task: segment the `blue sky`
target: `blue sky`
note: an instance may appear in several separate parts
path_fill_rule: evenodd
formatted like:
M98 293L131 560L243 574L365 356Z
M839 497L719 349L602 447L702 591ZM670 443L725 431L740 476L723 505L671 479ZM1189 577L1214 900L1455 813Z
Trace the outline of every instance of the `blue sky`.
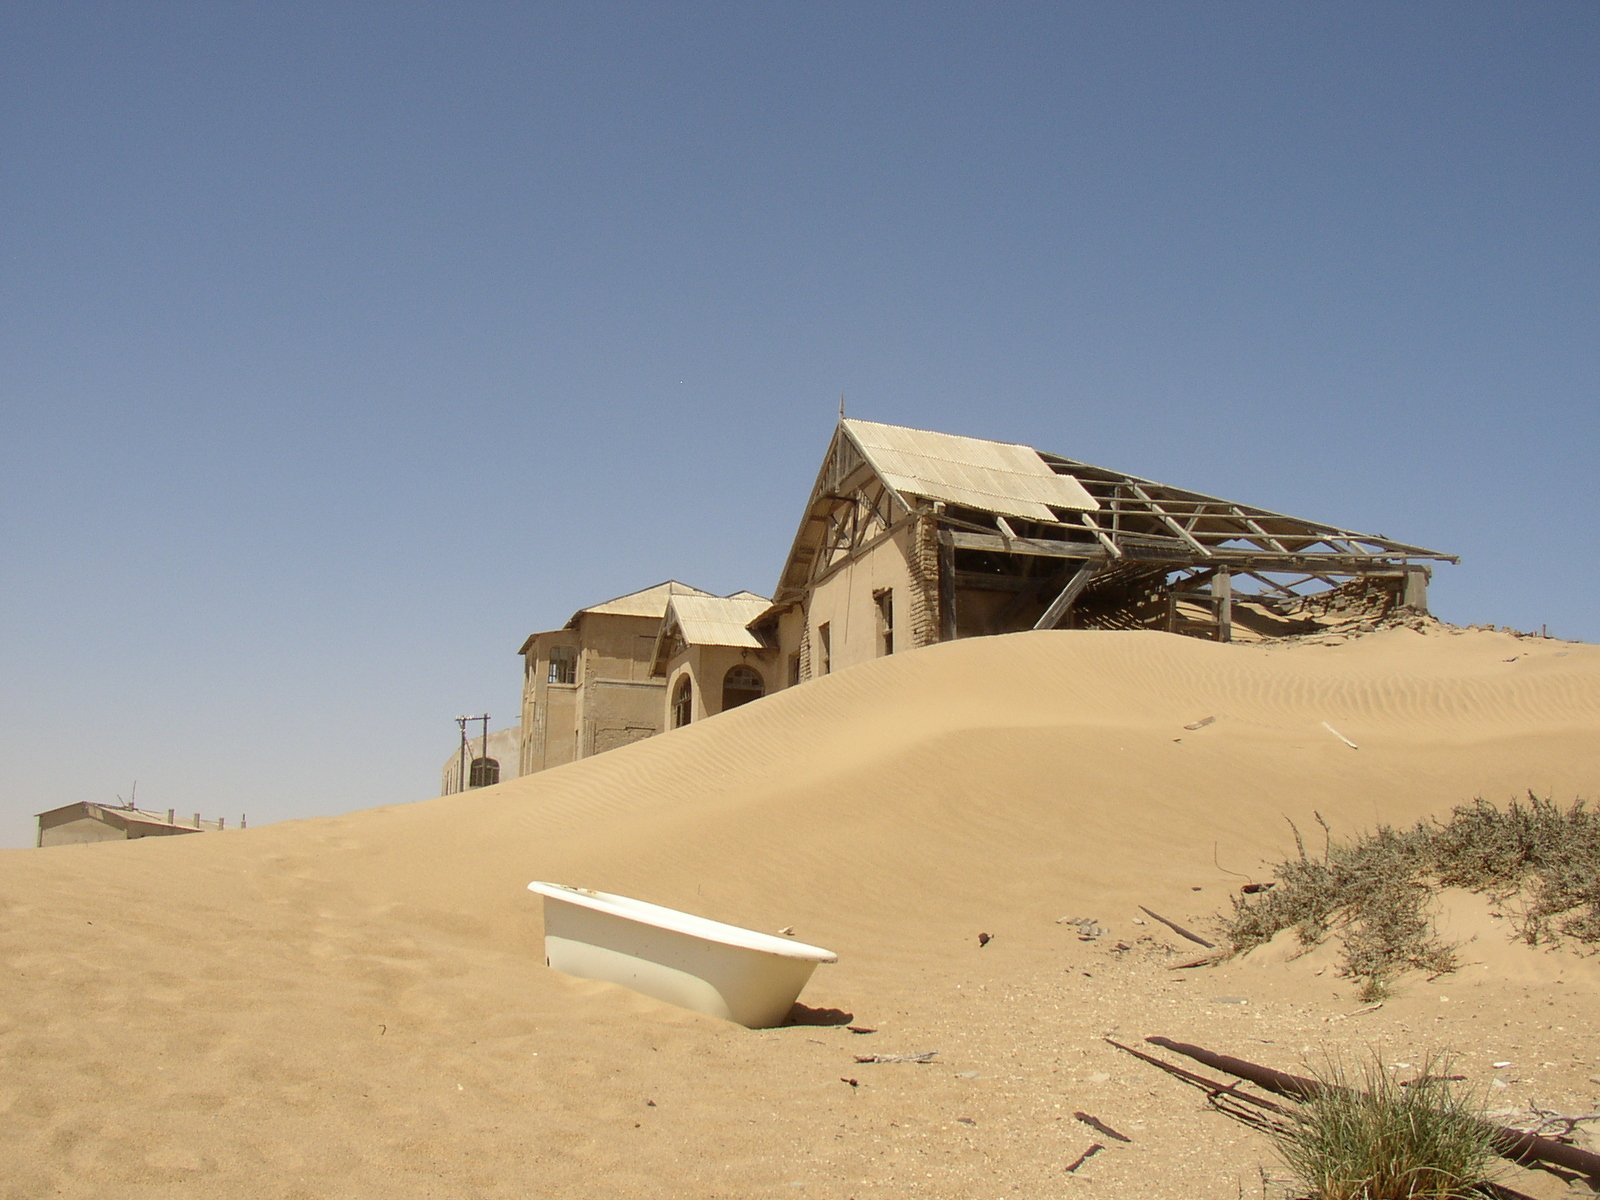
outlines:
M716 591L771 590L837 413L996 438L1460 554L1431 590L1439 616L1598 640L1594 457L1600 442L1600 9L1591 4L37 4L14 0L0 15L0 846L32 844L31 813L78 799L117 799L267 822L429 796L464 711L515 719L521 639L596 601L671 577Z

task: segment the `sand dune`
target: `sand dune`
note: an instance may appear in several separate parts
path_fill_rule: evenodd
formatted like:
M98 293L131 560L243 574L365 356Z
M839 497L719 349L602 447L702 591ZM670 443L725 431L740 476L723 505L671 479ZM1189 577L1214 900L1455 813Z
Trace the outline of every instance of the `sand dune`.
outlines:
M472 1196L931 1196L1099 1194L1186 1197L1258 1195L1266 1142L1205 1108L1197 1095L1100 1041L1162 1032L1291 1069L1323 1049L1381 1044L1393 1062L1446 1046L1496 1107L1600 1108L1600 969L1594 959L1520 947L1477 898L1448 897L1443 916L1467 943L1461 972L1408 982L1380 1011L1364 1012L1326 950L1298 957L1277 946L1214 970L1169 971L1188 945L1142 915L1142 904L1200 930L1319 813L1340 833L1437 814L1479 795L1499 802L1534 790L1562 801L1600 794L1600 647L1429 626L1339 642L1226 647L1154 634L1051 633L959 642L853 669L646 743L491 789L352 815L199 837L9 853L0 858L0 1053L7 1196ZM803 994L805 1024L752 1033L544 968L534 877L621 892L759 929L784 927L840 953ZM1099 1137L1074 1114L1087 1110L1128 1135L1070 1177L1063 1168ZM855 1054L930 1051L932 1065L855 1064ZM1085 942L1063 916L1094 919L1107 935ZM1565 1185L1527 1176L1517 1186L1554 1197ZM840 1013L878 1032L852 1035Z

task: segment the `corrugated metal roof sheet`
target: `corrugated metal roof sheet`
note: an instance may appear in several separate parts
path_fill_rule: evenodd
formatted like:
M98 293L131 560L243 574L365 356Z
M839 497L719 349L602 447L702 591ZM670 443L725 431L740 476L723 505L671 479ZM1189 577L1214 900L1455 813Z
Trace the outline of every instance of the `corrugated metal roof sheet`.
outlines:
M990 513L1044 521L1055 520L1051 507L1093 512L1100 506L1072 476L1057 474L1030 446L1002 443L849 419L841 423L881 477L901 494L942 501Z
M685 642L690 645L707 645L759 649L763 645L747 628L748 624L768 608L770 600L747 591L728 597L674 594L669 601L670 618L675 620Z
M660 618L664 614L669 597L677 595L698 596L710 596L711 594L677 581L669 581L583 609L574 615L573 622L581 615L595 614Z

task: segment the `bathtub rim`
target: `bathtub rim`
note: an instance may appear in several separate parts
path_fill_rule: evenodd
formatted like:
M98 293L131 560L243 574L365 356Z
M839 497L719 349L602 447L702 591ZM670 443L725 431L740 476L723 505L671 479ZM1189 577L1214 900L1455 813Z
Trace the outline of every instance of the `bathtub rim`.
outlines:
M820 964L838 962L838 955L830 950L791 939L730 924L619 894L536 880L527 885L528 890L552 902L567 903L625 920L736 948Z

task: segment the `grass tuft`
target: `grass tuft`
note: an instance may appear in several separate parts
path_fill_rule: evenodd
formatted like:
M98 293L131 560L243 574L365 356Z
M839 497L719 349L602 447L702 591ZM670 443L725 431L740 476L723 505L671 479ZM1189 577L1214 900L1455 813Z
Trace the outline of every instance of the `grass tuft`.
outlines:
M1481 1120L1478 1104L1450 1085L1447 1066L1435 1061L1425 1062L1417 1078L1402 1084L1374 1058L1365 1063L1355 1081L1341 1064L1333 1062L1315 1076L1326 1091L1299 1107L1273 1136L1280 1156L1315 1200L1449 1200L1482 1194L1477 1189L1492 1178L1494 1131Z

